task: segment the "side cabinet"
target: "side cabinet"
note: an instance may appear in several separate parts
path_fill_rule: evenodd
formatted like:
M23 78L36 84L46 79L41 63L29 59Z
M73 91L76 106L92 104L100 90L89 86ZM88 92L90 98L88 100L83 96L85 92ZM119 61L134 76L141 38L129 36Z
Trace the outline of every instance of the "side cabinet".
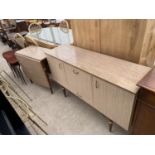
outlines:
M67 88L77 96L85 101L90 104L92 104L92 76L89 74L74 67L65 63L64 62L65 73L66 71L66 76L68 84L68 87Z
M50 87L47 76L46 75L44 69L43 62L45 61L38 61L34 59L22 56L22 55L17 54L16 56L18 60L21 65L24 72L29 79L35 83L42 86L49 87Z
M60 84L65 87L67 87L67 83L65 74L64 63L61 61L53 57L49 56L47 56L47 58L51 71L52 75L52 79Z
M134 99L135 95L114 85L95 77L93 77L93 107L94 107L99 111L112 120L121 126L125 129L128 130L131 116Z
M141 89L138 94L136 105L134 116L133 123L132 122L130 133L136 135L154 135L155 133L155 122L154 124L155 118L155 94L152 92L141 88Z
M140 89L137 96L136 104L133 115L133 120L131 124L130 132L131 134L142 135L154 135L155 133L155 80L155 68L151 68L153 69L145 76L139 81L137 85L141 88Z

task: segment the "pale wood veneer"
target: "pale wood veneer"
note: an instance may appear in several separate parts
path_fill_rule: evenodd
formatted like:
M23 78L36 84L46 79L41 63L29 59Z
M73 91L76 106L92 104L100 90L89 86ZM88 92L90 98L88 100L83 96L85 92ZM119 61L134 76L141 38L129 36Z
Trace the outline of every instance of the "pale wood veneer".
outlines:
M133 63L116 58L102 54L100 54L87 50L78 47L67 45L63 45L51 50L53 51L52 52L46 51L45 53L50 56L54 57L69 64L74 66L82 70L102 79L126 90L131 92L135 94L138 90L138 88L136 84L150 69L151 68L147 67Z
M134 102L136 94L139 88L136 84L151 68L139 65L119 59L113 57L100 54L76 47L67 45L63 45L56 48L50 51L44 52L46 53L53 77L53 79L62 85L76 95L85 101L93 107L118 124L122 127L127 130L129 129L130 122L132 110L134 106Z
M48 49L43 48L34 46L30 46L28 47L23 49L16 52L16 54L15 54L18 60L21 65L24 72L29 79L35 83L41 85L41 86L50 87L50 85L46 73L45 75L45 70L46 64L44 64L44 59L45 61L46 57L44 53L46 51L48 51Z

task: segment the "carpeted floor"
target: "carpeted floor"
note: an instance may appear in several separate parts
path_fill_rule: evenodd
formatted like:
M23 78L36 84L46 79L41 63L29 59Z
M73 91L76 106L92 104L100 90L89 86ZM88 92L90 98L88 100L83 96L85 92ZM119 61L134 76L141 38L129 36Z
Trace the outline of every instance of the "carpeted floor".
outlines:
M46 121L48 125L46 129L49 135L50 134L95 134L95 135L99 134L103 135L107 134L126 134L128 133L114 123L114 125L111 133L108 130L108 121L104 116L84 102L75 96L69 93L69 97L65 98L62 91L61 87L55 84L54 85L54 93L53 95L51 94L49 89L33 84L31 84L27 79L27 85L25 85L18 79L14 78L12 73L6 62L2 57L2 53L7 50L9 49L9 47L0 42L0 70L5 70L11 77L15 79L24 91L29 95L32 100L33 101L29 103L32 107L34 111L38 114Z

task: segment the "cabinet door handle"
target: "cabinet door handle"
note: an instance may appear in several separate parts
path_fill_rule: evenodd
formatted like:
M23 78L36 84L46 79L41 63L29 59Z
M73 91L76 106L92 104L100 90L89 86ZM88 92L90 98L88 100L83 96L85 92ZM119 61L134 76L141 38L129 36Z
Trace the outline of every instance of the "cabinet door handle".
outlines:
M96 80L95 84L96 88L99 88L99 84L97 80Z
M63 64L59 63L59 69L62 69L62 65Z
M73 73L77 75L78 73L79 75L79 72L73 69Z

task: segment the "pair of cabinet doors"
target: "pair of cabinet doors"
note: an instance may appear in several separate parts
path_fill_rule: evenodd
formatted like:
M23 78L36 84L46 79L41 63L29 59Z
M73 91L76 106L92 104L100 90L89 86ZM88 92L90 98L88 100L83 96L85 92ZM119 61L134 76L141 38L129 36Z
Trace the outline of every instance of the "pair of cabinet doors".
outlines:
M80 98L105 115L106 116L118 124L125 129L128 130L134 99L135 95L125 90L96 77L92 75L74 67L73 66L63 62L62 61L50 56L47 57L52 74L52 76L53 80L57 82L66 88Z

